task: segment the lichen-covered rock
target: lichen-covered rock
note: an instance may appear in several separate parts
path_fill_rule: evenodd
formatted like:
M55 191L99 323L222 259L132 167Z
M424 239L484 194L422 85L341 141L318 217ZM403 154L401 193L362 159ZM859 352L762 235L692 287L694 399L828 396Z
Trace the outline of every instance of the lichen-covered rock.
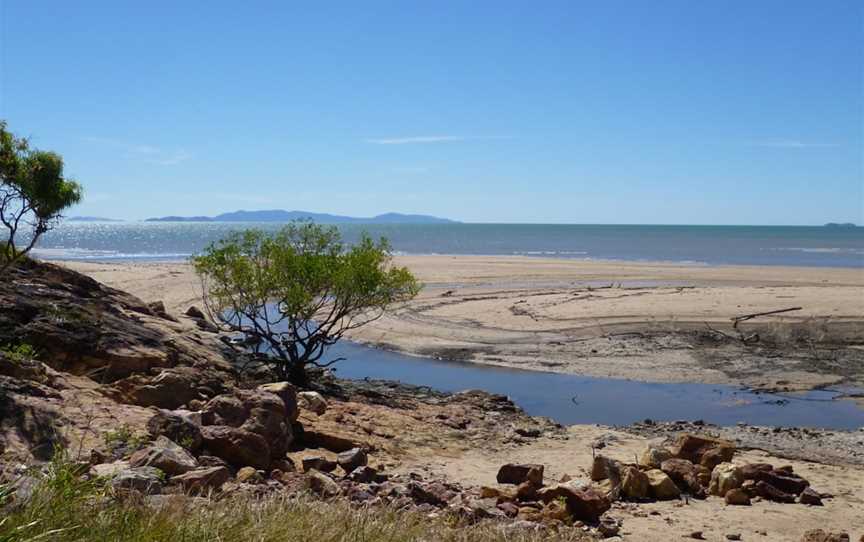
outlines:
M135 467L123 470L116 474L111 481L111 486L116 489L129 489L134 490L146 495L161 493L162 487L162 478L163 474L159 469L143 466L145 467Z
M648 476L642 471L636 467L632 466L627 466L622 469L621 483L620 487L622 496L628 499L644 499L649 496L650 484Z
M163 436L159 436L156 441L144 448L133 453L129 462L132 467L149 466L157 468L169 476L179 475L194 469L198 466L195 458L182 447Z
M333 497L338 496L341 492L341 488L335 481L325 474L315 470L313 470L308 473L308 477L307 481L309 489L320 496L325 497Z
M171 441L180 445L194 454L200 449L202 441L201 430L196 424L183 416L171 411L165 410L159 410L147 421L147 429L152 438L157 438L163 436Z
M731 463L720 463L712 470L709 487L709 493L717 496L724 497L729 490L739 488L743 484L744 480L743 476L739 467Z
M652 469L645 472L648 479L650 491L650 495L657 500L672 500L680 497L681 491L671 478L664 472L658 469Z
M277 459L284 457L294 439L292 425L284 397L290 402L294 395L293 387L286 383L267 384L278 393L259 388L255 390L239 390L232 393L219 395L210 400L202 409L202 423L206 426L214 425L238 428L260 436L266 441L270 458ZM296 411L296 402L293 407Z
M622 464L619 462L601 455L596 455L593 459L590 474L591 480L597 482L607 479L611 479L616 483L620 480Z
M640 465L654 469L659 469L663 461L670 459L673 457L671 452L665 448L651 446L644 450L639 459L639 463Z

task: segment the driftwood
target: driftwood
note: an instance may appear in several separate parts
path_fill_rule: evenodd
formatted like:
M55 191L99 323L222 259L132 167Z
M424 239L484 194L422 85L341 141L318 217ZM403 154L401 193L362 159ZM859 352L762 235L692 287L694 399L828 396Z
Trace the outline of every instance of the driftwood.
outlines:
M789 312L802 310L802 307L793 307L790 308L768 311L748 314L731 318L733 324L733 328L737 330L738 324L741 322L749 320L757 317L777 314Z

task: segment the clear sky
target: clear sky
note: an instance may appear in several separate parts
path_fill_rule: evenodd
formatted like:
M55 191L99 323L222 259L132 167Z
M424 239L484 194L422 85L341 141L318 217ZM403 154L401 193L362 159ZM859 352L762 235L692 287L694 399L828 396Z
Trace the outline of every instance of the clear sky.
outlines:
M37 147L61 152L69 173L86 185L86 201L71 213L134 219L171 214L214 214L230 210L281 208L366 216L389 211L427 213L468 221L501 222L760 224L819 224L829 221L864 222L864 3L859 0L466 1L234 2L0 0L0 117Z

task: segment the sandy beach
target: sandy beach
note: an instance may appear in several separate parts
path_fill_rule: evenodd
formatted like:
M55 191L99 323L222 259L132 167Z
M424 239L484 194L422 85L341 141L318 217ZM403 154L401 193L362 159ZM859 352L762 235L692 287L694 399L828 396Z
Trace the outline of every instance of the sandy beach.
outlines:
M737 266L691 266L674 264L609 262L494 256L397 256L394 263L407 266L426 284L420 296L352 335L355 340L406 353L537 370L661 382L679 381L746 385L753 388L793 390L842 385L864 388L864 269ZM162 300L170 312L178 313L201 303L200 284L187 263L107 263L63 262L67 266L149 301ZM746 345L736 340L731 319L738 316L797 307L802 309L742 322L739 329L745 337L758 332L760 341Z

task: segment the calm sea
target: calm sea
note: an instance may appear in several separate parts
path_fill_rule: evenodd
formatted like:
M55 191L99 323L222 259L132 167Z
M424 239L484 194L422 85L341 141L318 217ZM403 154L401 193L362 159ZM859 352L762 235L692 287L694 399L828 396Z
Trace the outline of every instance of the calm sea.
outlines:
M423 225L352 225L339 225L346 241L353 242L364 232L376 237L383 236L389 239L395 251L406 254L520 255L564 258L639 261L662 261L695 264L738 264L848 267L864 268L864 228L716 226L463 224ZM180 260L198 252L230 231L252 227L275 230L280 224L266 223L66 223L44 236L36 254L42 258L104 260L146 259L155 260Z

